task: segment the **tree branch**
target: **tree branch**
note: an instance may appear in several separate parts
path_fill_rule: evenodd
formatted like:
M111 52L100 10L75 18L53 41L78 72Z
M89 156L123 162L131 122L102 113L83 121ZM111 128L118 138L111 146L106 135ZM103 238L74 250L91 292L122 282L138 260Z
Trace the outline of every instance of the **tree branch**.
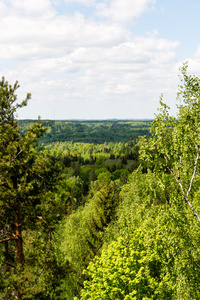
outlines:
M15 253L16 255L17 251L16 250L9 248L8 250Z
M10 190L12 190L12 188L6 183L2 183L4 184L0 184L0 187L4 187Z
M165 161L166 159L166 167L175 179L177 183L178 183L180 187L186 202L188 204L192 211L194 215L198 219L199 225L200 223L200 217L189 200L189 194L191 190L194 179L196 172L197 164L199 157L199 151L198 149L196 159L195 161L193 173L187 193L186 193L182 184L180 180L181 179L178 179L174 173L168 165L168 161L165 155L164 153L164 155Z
M46 220L41 216L37 216L37 218L43 221L47 226L49 230L50 238L50 242L52 239L52 235L51 228L48 224Z
M180 180L181 179L178 179L174 173L168 165L168 161L166 156L164 153L164 157L166 162L166 167L171 174L179 185L184 196L184 198L186 198L186 194L182 184Z
M184 254L184 256L199 268L200 268L200 265L189 255L187 255L185 251L180 248L176 243L175 246L175 247ZM163 237L166 235L162 234L164 233L159 231L159 232Z
M200 268L200 266L192 257L187 255L185 252L186 251L183 251L180 247L176 245L176 246L184 255L187 259L188 259L199 268Z
M20 150L14 158L10 160L10 163L16 160L19 155L24 151L25 151L25 147L24 149Z
M196 173L197 165L199 158L199 150L196 144L196 150L197 154L194 166L193 173L190 183L187 193L187 197L188 197L191 190L194 179Z
M31 173L37 176L41 179L43 180L45 188L46 190L46 181L44 177L31 170L29 170Z
M181 177L181 166L182 160L182 156L180 155L179 165L178 176L179 181Z
M5 238L7 239L0 240L0 243L4 243L11 240L16 240L18 238Z
M5 263L5 264L11 267L16 268L15 266L10 263L6 262Z

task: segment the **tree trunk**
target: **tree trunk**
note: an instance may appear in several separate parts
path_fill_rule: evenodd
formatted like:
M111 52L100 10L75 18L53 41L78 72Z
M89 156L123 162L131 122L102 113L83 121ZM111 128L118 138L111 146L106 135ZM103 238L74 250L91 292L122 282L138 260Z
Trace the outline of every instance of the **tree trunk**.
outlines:
M21 228L20 219L18 214L16 214L15 217L15 227L16 243L16 254L17 266L23 266L24 264L24 259L23 244Z
M9 267L9 255L8 250L9 252L8 247L8 241L5 241L4 246L5 244L5 272L8 273L10 268Z
M20 222L20 212L19 201L20 200L16 199L14 207L15 209L14 223L15 227L15 232L16 250L16 259L17 267L19 267L22 269L23 269L24 263L24 253L23 248L22 229L22 225ZM13 187L16 192L18 188L17 179L16 177L13 177L12 182L13 180ZM18 300L23 300L23 297L20 286L18 286Z
M24 262L24 257L23 246L22 233L20 221L20 218L18 214L16 214L15 217L15 226L16 244L16 256L17 266L22 268L23 270ZM23 300L23 297L20 286L18 286L18 300Z

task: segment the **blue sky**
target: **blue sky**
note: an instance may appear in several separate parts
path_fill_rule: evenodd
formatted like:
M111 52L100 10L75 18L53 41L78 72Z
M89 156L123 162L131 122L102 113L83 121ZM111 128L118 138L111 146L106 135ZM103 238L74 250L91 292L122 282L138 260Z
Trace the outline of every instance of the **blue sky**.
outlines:
M199 19L200 7L200 0L194 0L92 0L0 0L0 66L1 76L5 76L9 83L13 83L18 79L20 86L18 93L19 100L25 97L27 92L31 92L32 98L27 107L18 111L18 118L35 119L40 115L44 119L102 119L115 118L124 119L153 118L159 106L159 97L163 92L165 101L171 108L174 115L176 111L176 98L179 71L182 62L188 60L189 64L189 72L193 74L200 74L200 23Z

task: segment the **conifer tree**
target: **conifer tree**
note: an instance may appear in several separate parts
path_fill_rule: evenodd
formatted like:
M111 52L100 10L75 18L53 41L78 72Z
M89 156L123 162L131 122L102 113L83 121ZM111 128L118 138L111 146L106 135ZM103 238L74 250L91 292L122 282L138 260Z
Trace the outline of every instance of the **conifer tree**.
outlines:
M44 133L46 129L40 122L40 120L30 127L30 129L23 135L20 134L20 128L16 119L16 113L17 109L26 106L28 101L31 97L31 94L27 94L26 98L19 104L17 98L16 91L19 87L18 82L13 85L9 85L7 81L3 78L0 82L0 212L1 216L0 229L0 246L1 272L4 276L5 281L2 284L2 289L7 297L14 297L20 300L24 299L23 292L23 281L22 276L24 272L25 261L24 248L23 230L34 226L36 222L37 217L35 209L40 200L39 196L44 189L47 189L54 184L53 179L55 177L49 175L53 168L46 168L50 164L47 158L40 158L35 150L38 140ZM15 275L15 280L8 279Z

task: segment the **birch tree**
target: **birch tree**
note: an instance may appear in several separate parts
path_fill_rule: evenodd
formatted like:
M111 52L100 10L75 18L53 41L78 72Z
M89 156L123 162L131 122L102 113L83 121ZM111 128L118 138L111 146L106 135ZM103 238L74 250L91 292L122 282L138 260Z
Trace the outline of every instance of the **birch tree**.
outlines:
M154 166L157 170L164 169L171 174L179 187L186 203L200 224L200 214L194 206L192 202L191 194L196 180L198 179L199 169L200 141L200 80L198 76L186 74L188 66L185 62L181 69L181 82L177 96L179 103L177 106L178 112L176 116L171 116L169 112L169 107L163 103L163 95L161 96L160 101L161 108L152 123L151 130L152 137L148 140L143 136L140 140L140 158L150 163L153 162Z

